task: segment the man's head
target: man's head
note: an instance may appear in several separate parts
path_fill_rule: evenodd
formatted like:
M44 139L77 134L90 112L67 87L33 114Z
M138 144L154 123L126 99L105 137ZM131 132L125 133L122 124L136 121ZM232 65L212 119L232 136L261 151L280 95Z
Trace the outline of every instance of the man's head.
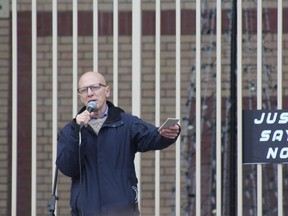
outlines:
M106 84L105 77L104 79L103 75L98 72L88 71L90 72L85 72L80 78L78 84L78 94L82 103L86 105L91 101L95 101L97 105L96 113L97 112L101 112L105 111L106 105L106 99L109 97L110 93L110 88Z

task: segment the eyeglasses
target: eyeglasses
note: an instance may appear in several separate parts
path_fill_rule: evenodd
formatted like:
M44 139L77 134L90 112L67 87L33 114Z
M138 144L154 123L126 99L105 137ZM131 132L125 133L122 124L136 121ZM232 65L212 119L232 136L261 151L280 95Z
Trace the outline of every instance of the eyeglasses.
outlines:
M94 91L98 90L102 87L107 87L106 85L99 83L96 84L80 88L77 89L77 90L79 94L83 94L88 93L88 87L91 91L95 92Z

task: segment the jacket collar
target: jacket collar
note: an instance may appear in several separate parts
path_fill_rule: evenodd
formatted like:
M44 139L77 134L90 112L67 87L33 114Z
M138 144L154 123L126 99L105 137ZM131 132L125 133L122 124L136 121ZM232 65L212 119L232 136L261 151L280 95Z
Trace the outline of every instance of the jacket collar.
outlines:
M118 107L115 107L113 103L109 101L106 102L109 108L108 111L108 116L106 121L108 122L112 122L118 120L122 119L121 118L121 113L124 112L125 112L125 111Z

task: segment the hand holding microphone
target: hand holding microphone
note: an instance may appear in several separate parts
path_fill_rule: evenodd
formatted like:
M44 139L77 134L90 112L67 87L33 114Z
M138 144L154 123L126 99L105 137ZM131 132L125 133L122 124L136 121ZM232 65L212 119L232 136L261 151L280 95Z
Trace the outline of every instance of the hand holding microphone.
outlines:
M80 125L81 129L84 125L86 128L89 123L91 118L91 113L95 111L97 107L96 102L92 101L87 104L87 107L85 111L81 113L76 116L76 121L78 125Z

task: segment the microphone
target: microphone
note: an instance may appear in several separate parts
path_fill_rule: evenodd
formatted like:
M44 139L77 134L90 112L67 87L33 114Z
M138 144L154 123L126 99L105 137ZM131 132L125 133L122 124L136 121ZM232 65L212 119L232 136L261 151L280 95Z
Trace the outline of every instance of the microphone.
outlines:
M87 108L86 108L89 113L90 111L90 113L94 111L94 109L95 111L97 107L96 102L92 101L87 104Z
M86 110L90 113L94 111L95 109L96 111L97 106L96 102L92 101L88 103L86 107ZM83 123L81 123L80 127L80 131L82 129L83 125Z

